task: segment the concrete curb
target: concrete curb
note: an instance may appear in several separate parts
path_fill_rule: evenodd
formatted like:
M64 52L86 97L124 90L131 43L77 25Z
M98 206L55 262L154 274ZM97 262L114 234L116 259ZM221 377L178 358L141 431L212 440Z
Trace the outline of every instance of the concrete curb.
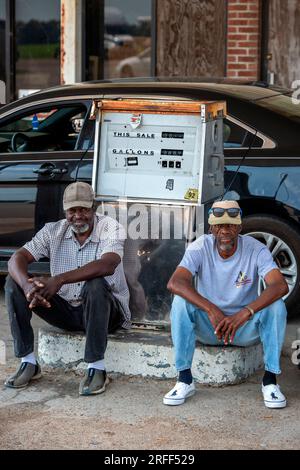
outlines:
M145 377L155 377L164 379L175 378L177 374L173 362L173 353L170 335L164 332L144 332L132 330L124 332L124 330L109 336L105 360L107 371L129 375L141 375ZM262 345L256 345L245 348L235 347L204 346L199 344L196 349L193 364L193 376L197 382L217 386L239 383L263 366ZM38 352L41 365L53 368L59 368L75 370L81 370L86 368L86 364L83 360L85 341L85 335L78 333L72 333L52 328L43 328L39 330Z

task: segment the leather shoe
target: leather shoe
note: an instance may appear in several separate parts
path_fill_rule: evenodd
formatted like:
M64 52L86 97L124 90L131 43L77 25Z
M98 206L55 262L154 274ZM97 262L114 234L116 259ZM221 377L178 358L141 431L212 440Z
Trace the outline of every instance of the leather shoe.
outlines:
M79 394L85 396L104 393L106 386L109 382L107 375L105 370L100 370L93 368L89 368L85 373L85 375L80 384L79 389Z
M27 362L22 362L19 367L15 374L8 378L4 383L5 386L9 388L23 388L28 385L30 381L35 380L41 377L41 369L38 363L35 365L31 363Z

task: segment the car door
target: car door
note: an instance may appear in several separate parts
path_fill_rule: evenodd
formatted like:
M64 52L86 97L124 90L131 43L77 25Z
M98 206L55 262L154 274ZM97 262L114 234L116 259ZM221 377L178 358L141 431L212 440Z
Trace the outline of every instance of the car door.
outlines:
M78 165L93 146L93 136L91 132L86 132L87 120L91 104L90 100L79 100L61 100L28 105L10 113L0 115L0 243L1 257L10 255L13 250L21 246L35 234L46 222L58 220L63 215L61 202L64 188L78 176L87 181L91 179L91 161L89 167L83 167L79 176Z

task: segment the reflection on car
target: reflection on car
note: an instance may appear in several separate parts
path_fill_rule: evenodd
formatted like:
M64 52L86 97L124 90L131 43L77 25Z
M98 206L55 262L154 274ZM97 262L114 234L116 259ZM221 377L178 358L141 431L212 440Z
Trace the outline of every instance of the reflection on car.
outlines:
M151 47L148 47L135 56L129 57L119 62L116 68L116 75L122 78L133 77L144 77L150 75L151 53Z

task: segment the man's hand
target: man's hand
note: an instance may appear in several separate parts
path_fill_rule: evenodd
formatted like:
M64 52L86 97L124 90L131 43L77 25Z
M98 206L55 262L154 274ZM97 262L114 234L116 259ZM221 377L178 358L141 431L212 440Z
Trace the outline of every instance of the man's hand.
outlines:
M29 307L31 309L33 309L39 307L50 308L51 306L50 302L48 301L38 293L35 293L34 296L30 302Z
M230 316L226 316L218 325L216 329L216 333L219 339L223 337L223 339L226 346L228 342L232 343L236 332L242 325L248 321L251 316L251 314L248 310L244 308L235 314Z
M27 300L29 303L29 308L31 309L34 307L40 306L48 308L50 307L50 305L48 301L40 295L39 291L43 284L37 282L33 282L32 278L29 278L23 286L23 291Z
M55 276L51 277L34 277L31 281L38 290L38 294L42 297L48 301L58 292L62 285L62 281L61 281L59 276Z
M22 288L25 296L27 300L28 301L30 302L33 298L38 289L35 285L32 284L31 279L28 279L25 284L22 285Z
M210 321L212 325L219 340L223 339L222 338L222 334L217 329L221 322L223 322L226 317L224 314L217 306L213 305L209 310L208 315Z
M191 272L187 269L182 267L178 267L173 274L171 278L168 283L167 288L174 294L180 296L198 308L206 312L212 325L215 331L217 326L225 317L224 313L214 304L213 304L199 294L196 290L193 283L193 276ZM222 335L218 335L218 339L222 339Z

